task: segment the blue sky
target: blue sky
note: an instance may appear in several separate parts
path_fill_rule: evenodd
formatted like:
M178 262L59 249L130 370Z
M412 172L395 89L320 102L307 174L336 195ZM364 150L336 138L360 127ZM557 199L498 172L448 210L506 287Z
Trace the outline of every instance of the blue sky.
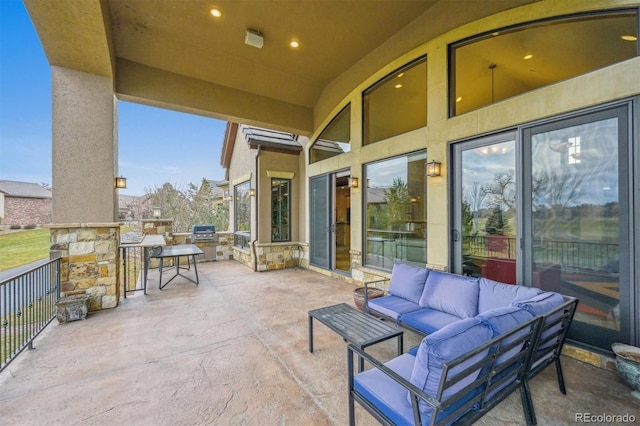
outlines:
M37 35L21 0L0 0L0 180L8 180L52 184L51 169L51 71ZM142 195L168 181L183 190L190 183L199 184L203 178L218 180L224 179L224 171L220 165L220 155L226 122L209 118L119 101L118 105L119 161L119 174L127 178L127 189L119 190L122 195Z

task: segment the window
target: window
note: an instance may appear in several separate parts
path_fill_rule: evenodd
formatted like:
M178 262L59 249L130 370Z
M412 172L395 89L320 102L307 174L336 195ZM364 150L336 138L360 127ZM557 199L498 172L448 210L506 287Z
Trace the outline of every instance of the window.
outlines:
M427 78L426 57L423 57L397 70L364 92L363 96L364 130L364 144L370 144L397 135L426 126L427 116Z
M619 11L558 18L497 30L450 46L450 116L459 115L502 100L635 57L638 53L638 20L636 11Z
M290 201L290 195L291 181L287 179L275 179L271 179L271 238L272 242L291 241L291 233L290 218L291 214Z
M425 180L426 152L423 151L407 155L365 165L366 188L365 197L366 219L365 264L372 266L390 270L395 262L400 262L422 266L426 265L426 184Z
M347 152L351 151L350 142L350 105L347 105L329 124L322 132L312 146L310 152L310 162L312 163L326 159Z
M250 224L251 215L250 184L249 180L234 187L234 246L243 248L247 247L250 239L251 222Z

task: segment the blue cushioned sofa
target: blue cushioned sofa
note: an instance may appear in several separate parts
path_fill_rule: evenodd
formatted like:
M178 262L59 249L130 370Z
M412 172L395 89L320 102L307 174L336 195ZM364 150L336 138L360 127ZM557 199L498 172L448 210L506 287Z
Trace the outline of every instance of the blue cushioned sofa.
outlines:
M560 360L560 354L577 305L577 299L534 288L501 283L484 278L468 277L397 263L393 268L388 287L389 295L365 301L365 312L393 321L398 325L426 336L415 353L405 354L391 361L385 366L355 348L349 348L350 352L370 361L377 367L367 372L369 376L355 375L349 395L363 405L386 407L392 411L371 413L383 422L412 424L420 418L434 424L446 424L461 416L468 416L474 406L492 407L490 400L479 401L466 394L474 403L469 405L462 401L466 409L448 408L455 416L436 410L438 418L430 418L429 403L422 400L413 407L409 400L402 406L397 403L404 398L396 394L397 402L387 400L393 393L385 392L382 398L375 389L401 387L404 394L411 391L411 384L434 400L431 407L440 407L446 394L438 386L444 366L459 362L466 363L469 356L492 339L499 339L506 332L538 318L540 325L534 341L525 344L531 353L518 355L529 359L526 364L522 360L508 368L514 371L524 367L524 375L520 380L516 375L504 380L511 390L520 386L525 418L528 424L536 424L534 407L528 387L528 380L550 364L555 363L561 393L566 393ZM428 378L429 386L418 385L415 378L421 374ZM387 279L365 283L366 288ZM494 390L492 394L503 394L502 390ZM495 349L484 347L488 354ZM414 407L420 407L419 413L414 412ZM483 387L476 383L475 390ZM385 369L394 373L388 376ZM397 383L392 386L388 379ZM535 327L528 325L530 331ZM421 368L423 373L415 372Z

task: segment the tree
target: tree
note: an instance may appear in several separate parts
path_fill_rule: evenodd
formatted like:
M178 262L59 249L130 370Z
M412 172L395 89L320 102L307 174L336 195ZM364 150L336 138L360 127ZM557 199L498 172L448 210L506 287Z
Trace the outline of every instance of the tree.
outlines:
M407 222L407 215L410 205L408 186L401 178L395 178L391 187L384 190L385 199L387 206L387 211L390 223L392 226L398 226Z
M162 217L171 218L173 221L172 232L189 232L191 213L190 203L188 202L187 191L176 188L172 184L167 182L160 187L156 187L153 191L146 190L154 207L160 207L162 213Z

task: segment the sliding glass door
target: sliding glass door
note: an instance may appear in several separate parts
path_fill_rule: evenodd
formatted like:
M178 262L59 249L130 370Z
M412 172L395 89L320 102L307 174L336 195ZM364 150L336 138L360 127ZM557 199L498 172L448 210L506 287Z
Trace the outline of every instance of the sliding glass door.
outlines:
M511 133L489 137L463 144L456 144L454 150L454 163L458 164L454 192L455 207L454 212L454 263L457 273L478 277L483 276L497 281L516 284L517 238L516 192L517 186L515 133Z
M628 339L629 331L627 327L629 316L630 268L629 249L631 231L629 222L628 123L627 108L621 107L530 128L524 130L523 138L527 160L524 164L525 193L523 209L525 213L524 232L525 266L526 281L539 288L579 297L580 302L570 337L603 348L610 348L611 343Z
M527 285L576 297L580 300L569 338L582 343L607 350L616 341L635 344L639 341L637 326L632 322L639 290L633 282L634 241L638 238L634 230L631 180L630 103L520 127L511 132L454 144L452 151L452 225L452 266L456 273L487 278L506 283Z

